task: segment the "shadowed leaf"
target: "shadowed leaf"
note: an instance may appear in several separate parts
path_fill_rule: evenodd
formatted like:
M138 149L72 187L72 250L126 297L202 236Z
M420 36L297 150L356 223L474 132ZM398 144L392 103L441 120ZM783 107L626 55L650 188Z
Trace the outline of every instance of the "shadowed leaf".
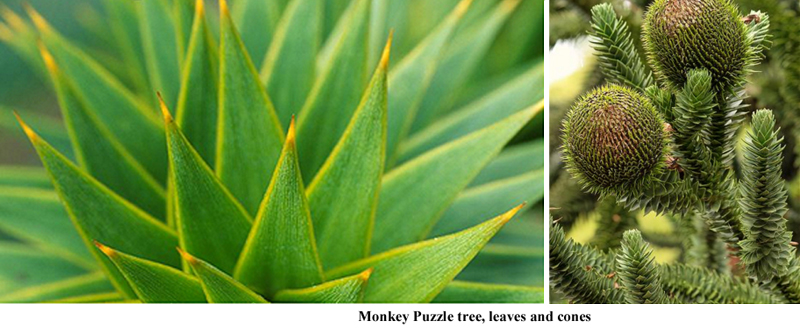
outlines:
M179 28L172 9L170 5L172 1L152 0L137 1L140 27L140 32L150 84L154 91L160 92L170 106L174 109L180 85L180 58L183 52L180 46L181 42L178 38L178 32Z
M87 268L68 260L60 258L57 254L48 253L40 249L33 248L18 243L0 242L0 281L4 282L0 293L8 293L7 287L11 287L10 291L17 291L24 288L36 286L82 275L89 272Z
M280 290L290 288L301 288L318 284L323 281L321 266L314 238L314 233L308 205L299 168L295 140L294 120L292 121L286 138L286 142L264 199L260 207L254 224L237 264L234 277L256 292L270 297Z
M250 214L254 214L263 196L279 155L283 140L283 133L272 105L261 83L254 67L231 20L226 1L222 0L220 4L221 16L219 115L217 147L217 155L215 167L217 174Z
M42 284L19 290L10 294L0 296L0 302L5 303L27 303L52 301L69 297L73 297L95 293L109 292L115 289L104 274L99 272L82 275L45 284Z
M385 48L383 57L364 96L347 129L328 159L310 185L307 191L317 242L323 267L333 268L364 257L369 254L370 238L383 168L385 149L387 98L386 75L391 41L390 39Z
M334 278L356 273L367 268L375 268L365 292L364 302L389 302L406 303L429 302L458 274L501 227L513 217L520 207L517 207L500 216L474 227L458 233L397 248L335 269L327 273L328 277Z
M268 1L258 0L236 0L231 7L233 20L240 32L241 37L251 58L257 63L262 62L278 25L279 20L288 0L272 0Z
M21 108L17 108L17 112L25 112L26 118L29 123L32 127L36 128L43 137L51 142L53 146L73 161L74 155L67 131L62 121L56 118L40 114L35 111ZM4 134L8 134L14 137L26 138L17 121L15 120L12 109L0 105L0 129ZM3 168L0 168L0 185L7 181L15 181L24 182L28 174L24 174L24 176L18 176L14 174L3 174ZM49 188L50 185L49 181L45 178L46 183ZM41 61L41 56L37 56Z
M508 178L543 168L546 155L544 149L544 140L539 139L532 141L507 147L491 162L481 172L470 184L470 186L476 186L497 180Z

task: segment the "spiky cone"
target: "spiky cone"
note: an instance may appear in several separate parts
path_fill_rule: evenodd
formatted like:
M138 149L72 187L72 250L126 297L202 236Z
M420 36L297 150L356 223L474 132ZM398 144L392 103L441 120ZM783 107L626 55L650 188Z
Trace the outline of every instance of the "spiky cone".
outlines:
M594 89L585 95L573 105L563 123L563 147L567 168L589 191L605 193L616 190L639 189L652 177L663 169L667 142L663 121L655 108L645 96L627 87L610 84Z
M749 46L744 23L739 19L738 7L729 0L657 0L648 7L642 28L643 45L656 77L661 84L672 90L680 90L686 81L687 73L693 69L706 69L712 74L714 89L719 92L728 90L739 84L746 68Z
M0 288L0 302L68 301L101 302L367 302L508 301L509 292L526 300L541 300L541 289L508 285L508 276L494 274L528 261L528 257L497 267L496 254L481 251L510 219L527 208L518 204L541 201L542 165L528 166L531 161L541 162L541 140L527 141L509 155L502 148L543 109L542 96L529 93L543 83L543 65L535 64L487 91L446 102L421 102L425 99L442 99L482 80L470 77L485 57L502 52L492 45L508 25L528 25L528 12L516 11L518 0L504 0L471 24L468 34L457 29L472 1L437 4L439 15L422 34L403 33L404 51L392 47L391 26L377 26L388 13L371 8L372 0L356 0L336 13L316 0L274 1L220 2L218 23L201 2L146 0L133 2L104 0L110 17L113 46L130 65L119 66L64 37L31 7L27 8L34 25L3 8L3 19L16 22L9 30L0 22L0 41L10 43L54 82L69 132L51 133L28 111L22 111L20 122L45 167L25 169L36 174L7 180L13 170L0 166L0 229L27 243L0 241L0 260L14 259L13 266L0 265L0 281L8 272L29 274L29 283ZM409 130L424 106L441 114ZM470 265L470 276L482 282L454 281ZM65 156L55 138L71 141ZM445 75L454 68L463 76ZM543 274L525 271L524 278ZM447 230L436 223L447 219Z

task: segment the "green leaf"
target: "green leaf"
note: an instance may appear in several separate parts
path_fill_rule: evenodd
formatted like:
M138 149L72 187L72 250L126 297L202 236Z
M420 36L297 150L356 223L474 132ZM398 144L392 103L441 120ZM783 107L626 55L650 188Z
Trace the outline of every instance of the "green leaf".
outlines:
M413 243L425 237L458 194L524 125L543 108L534 106L490 126L435 149L390 171L384 176L375 224L372 252L376 253L401 245Z
M192 147L176 125L163 102L161 104L166 126L171 174L175 195L174 201L175 219L181 246L185 250L202 257L226 272L232 272L252 225L252 220L243 207L239 204Z
M142 96L151 97L152 93L147 74L147 68L143 59L144 53L141 34L140 34L137 9L138 4L136 2L128 1L104 0L103 4L108 15L108 20L116 23L107 25L114 40L114 42L119 50L121 58L129 69L127 71L134 85L137 92Z
M261 69L261 77L265 84L269 94L275 105L277 113L282 124L288 123L293 115L301 110L304 102L314 83L315 75L316 56L321 42L321 26L324 1L314 0L295 0L290 2L281 19Z
M254 224L236 267L234 277L250 288L263 295L270 297L280 290L290 288L301 288L315 285L323 281L321 265L314 238L314 232L297 157L294 122L289 127L284 148L264 199L260 207Z
M494 181L508 178L540 169L544 166L545 156L544 143L544 139L537 139L532 141L507 147L493 160L479 174L470 184L470 186L477 186Z
M540 287L533 287L510 285L490 284L462 281L453 281L431 302L436 303L544 303L544 290Z
M174 17L174 22L176 33L179 63L179 68L181 68L185 60L185 55L190 41L194 23L193 17L196 12L196 5L203 6L204 0L174 0L172 3L173 7L171 11Z
M100 272L95 273L90 273L71 278L61 280L46 284L39 285L20 290L10 294L0 296L0 303L29 303L51 301L65 298L97 293L111 292L114 288L104 274Z
M258 0L238 0L233 3L231 8L233 20L240 32L241 38L250 56L254 62L259 63L263 60L278 25L279 20L288 0L272 0L268 1Z
M216 173L247 210L250 214L254 214L265 192L270 176L277 162L283 141L283 133L271 102L262 86L255 69L236 31L227 8L227 2L220 0L221 20L219 118L217 146Z
M385 155L386 120L387 114L387 95L386 72L391 44L391 38L385 48L382 59L347 129L329 157L309 186L307 193L322 264L326 268L333 268L369 255L370 241Z
M320 69L320 73L298 117L297 129L299 154L301 154L301 163L304 175L309 179L314 176L330 153L348 125L349 120L356 109L367 82L368 69L366 65L370 0L354 0L340 21L342 33L328 59Z
M154 216L163 219L165 214L165 200L164 189L158 183L131 154L127 152L119 141L97 117L88 109L84 100L76 91L75 85L71 83L46 49L42 48L42 55L49 72L58 97L59 105L72 141L72 148L75 152L77 161L82 168L93 177L123 197Z
M4 22L0 20L0 40L4 43L31 67L38 76L46 80L46 71L43 63L38 53L36 42L39 37L35 29L25 20L7 6L4 5L0 7L0 14Z
M540 286L544 285L544 252L541 246L545 240L539 239L537 243L537 247L504 245L495 242L505 230L516 228L510 226L502 230L491 243L487 245L456 278L462 280L491 283ZM522 220L513 220L519 223Z
M173 14L170 1L156 0L140 0L138 4L140 31L150 83L154 91L160 92L170 106L175 106L180 84L180 58L183 52L177 35L179 28Z
M146 303L206 303L206 298L200 283L197 279L171 267L123 253L96 242L96 246L108 257L125 277L140 300Z
M31 16L40 31L41 40L64 72L64 76L72 81L77 93L81 95L89 108L108 128L119 140L122 145L145 167L147 171L159 181L165 181L167 156L163 129L155 112L139 99L109 72L87 54L57 33L39 14L31 11Z
M266 300L226 274L210 264L182 251L179 250L184 259L191 267L196 275L199 279L207 299L211 303L268 303Z
M89 268L97 266L87 249L73 225L54 191L21 187L0 187L0 229L24 241L28 242L55 254Z
M178 96L176 112L176 121L188 139L209 166L214 164L216 150L218 102L217 94L219 86L218 71L218 49L212 36L207 21L203 1L197 1L194 23L182 72L181 88Z
M465 190L458 197L442 216L429 234L429 238L451 233L467 228L481 222L482 218L489 217L501 213L506 209L520 203L534 204L543 198L545 186L544 170L534 171L519 176L497 181Z
M3 281L4 289L10 286L12 291L52 282L85 274L88 272L87 268L68 260L62 258L57 254L51 254L39 249L32 248L23 244L7 242L0 242L0 277L0 281ZM0 292L8 292L1 289Z
M332 33L333 30L341 24L342 18L346 15L346 11L353 1L349 0L322 0L319 2L324 2L325 9L324 26L324 35L327 36Z
M85 295L75 296L57 299L47 302L54 303L73 303L77 304L94 303L113 303L125 301L119 293L115 292L108 292L106 293L87 294Z
M169 250L177 246L178 242L176 234L163 224L128 202L72 164L20 120L46 169L48 170L54 185L74 224L87 246L93 241L99 241L142 257L176 266L180 263L178 256ZM109 278L119 291L129 297L133 295L124 279L109 261L99 254L96 249L91 248L94 255L102 264Z
M429 302L459 273L502 226L516 214L520 206L500 216L462 232L401 247L337 268L327 273L328 277L335 278L353 274L368 268L375 268L365 292L364 301L369 303L386 302L406 303Z
M35 111L27 109L17 108L17 112L24 112L30 125L37 129L44 138L51 141L55 148L59 150L69 158L74 160L74 155L68 133L62 121L56 118L41 114ZM13 110L0 105L0 131L24 139L25 135L13 115ZM24 182L29 175L27 174L20 176L0 174L0 185L7 181L15 181ZM45 174L45 181L48 188L51 186Z
M40 167L18 166L0 166L0 186L5 187L15 187L34 188L46 190L52 190L53 188L46 171Z
M520 1L506 0L497 5L491 13L481 18L480 22L473 24L468 28L460 32L449 45L443 58L437 68L433 78L420 106L411 131L417 131L431 123L442 114L446 112L456 99L458 94L457 90L461 89L478 67L503 24L516 7Z
M364 291L373 270L370 268L358 274L331 281L315 286L302 289L290 289L279 291L274 298L276 302L297 303L358 303L363 299Z
M540 64L534 66L522 75L462 109L438 120L423 130L415 134L400 146L398 157L401 162L411 159L429 150L492 124L537 103L543 107L544 73L544 66Z
M387 158L392 159L398 145L407 135L423 97L431 81L442 52L461 18L471 4L473 0L463 0L443 22L423 40L406 56L400 62L389 74L389 83L392 96L389 103Z

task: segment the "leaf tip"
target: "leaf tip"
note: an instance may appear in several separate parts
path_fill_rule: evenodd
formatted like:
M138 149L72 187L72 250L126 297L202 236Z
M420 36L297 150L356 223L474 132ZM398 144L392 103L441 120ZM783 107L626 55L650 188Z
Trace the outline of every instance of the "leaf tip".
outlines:
M195 257L184 251L179 247L176 247L176 248L180 255L185 261L191 265L194 265L198 263L198 261Z
M41 31L49 30L49 24L43 16L37 11L28 3L24 1L23 6L28 15L31 19L36 27Z
M295 128L295 117L293 114L292 116L286 137L286 143L289 144L294 144L295 142L296 135Z
M174 120L160 92L157 92L157 96L159 100L159 104L162 114L164 120L167 125L173 122Z
M25 133L31 141L33 143L38 143L40 139L38 135L33 130L29 125L25 123L17 111L13 112L20 125Z
M374 269L375 268L371 267L362 272L358 275L358 279L359 279L365 282L369 280L370 277L374 271Z
M195 13L196 17L202 17L203 14L204 16L205 11L204 4L204 0L196 0L195 3Z
M229 9L228 7L227 0L220 0L219 3L220 10L220 14L227 17L228 16L230 15Z
M52 55L41 40L39 40L38 45L41 56L44 62L47 69L52 73L57 72L58 68Z
M112 256L116 255L116 251L105 245L101 243L96 240L92 241L96 247L107 256L110 257L114 257Z
M392 42L393 38L394 30L393 28L392 30L390 30L389 36L381 57L380 61L379 66L382 69L387 69L390 57L390 55Z
M499 220L501 224L504 224L511 220L527 203L528 202L524 202L519 205L515 207L503 214L498 217L498 222Z
M467 11L470 7L473 1L474 0L462 0L456 7L454 12L455 12L456 17L462 17Z

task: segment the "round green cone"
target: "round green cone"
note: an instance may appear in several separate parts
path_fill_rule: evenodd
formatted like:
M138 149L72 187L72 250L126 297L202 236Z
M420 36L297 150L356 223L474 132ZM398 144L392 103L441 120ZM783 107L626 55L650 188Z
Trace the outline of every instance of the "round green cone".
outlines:
M666 140L663 121L650 101L643 95L629 88L615 85L608 85L591 91L573 105L564 122L564 151L567 165L570 170L585 186L594 191L600 191L615 187L624 187L629 184L642 181L664 163Z
M733 86L744 72L748 48L744 23L739 18L738 8L728 0L656 0L647 10L643 26L643 44L649 60L652 65L657 79L665 86L678 91L685 83L687 74L691 69L705 68L712 74L714 90L723 91Z

